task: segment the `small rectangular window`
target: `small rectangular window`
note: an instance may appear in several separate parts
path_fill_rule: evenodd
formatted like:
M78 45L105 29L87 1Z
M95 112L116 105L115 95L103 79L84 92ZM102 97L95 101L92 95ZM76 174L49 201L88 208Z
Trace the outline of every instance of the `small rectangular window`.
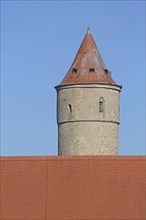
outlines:
M77 73L77 69L75 68L72 69L72 74L76 74Z
M90 68L89 71L90 73L94 73L95 71L95 69L94 68Z
M107 74L109 73L109 70L107 69L104 70L106 75Z

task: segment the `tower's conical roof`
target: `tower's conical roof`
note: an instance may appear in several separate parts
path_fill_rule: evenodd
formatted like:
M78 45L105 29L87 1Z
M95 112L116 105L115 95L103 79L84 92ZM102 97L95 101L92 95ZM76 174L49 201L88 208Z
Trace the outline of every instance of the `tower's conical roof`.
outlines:
M113 79L112 78L110 73L106 67L103 61L99 52L92 36L90 32L90 29L88 28L87 32L83 40L75 58L69 70L60 85L76 84L93 83L97 83L110 84L117 85Z

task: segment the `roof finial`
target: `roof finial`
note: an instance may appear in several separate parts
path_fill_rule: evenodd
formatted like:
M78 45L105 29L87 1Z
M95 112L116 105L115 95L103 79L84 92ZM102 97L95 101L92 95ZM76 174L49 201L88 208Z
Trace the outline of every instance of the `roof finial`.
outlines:
M88 26L87 30L87 34L90 34L90 26Z

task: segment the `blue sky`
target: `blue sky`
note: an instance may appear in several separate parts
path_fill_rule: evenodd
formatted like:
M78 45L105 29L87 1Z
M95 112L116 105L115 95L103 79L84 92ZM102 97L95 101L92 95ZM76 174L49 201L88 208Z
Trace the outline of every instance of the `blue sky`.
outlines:
M111 70L113 78L117 83L123 86L121 94L121 113L120 136L120 155L141 155L145 154L145 1L65 1L10 1L3 0L1 3L1 155L57 155L57 135L56 112L56 92L54 88L63 79L71 64L86 32L87 26L91 26L91 32L104 61L107 67Z

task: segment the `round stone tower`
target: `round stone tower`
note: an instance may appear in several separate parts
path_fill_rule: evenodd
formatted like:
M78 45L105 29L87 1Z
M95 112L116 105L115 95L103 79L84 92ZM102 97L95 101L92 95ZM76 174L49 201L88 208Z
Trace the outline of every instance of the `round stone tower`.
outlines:
M120 120L120 97L119 95L122 87L116 84L112 78L111 73L106 67L102 59L90 32L89 28L86 34L70 69L61 83L55 87L57 91L57 112L58 134L58 155L116 155L118 154L118 132Z

